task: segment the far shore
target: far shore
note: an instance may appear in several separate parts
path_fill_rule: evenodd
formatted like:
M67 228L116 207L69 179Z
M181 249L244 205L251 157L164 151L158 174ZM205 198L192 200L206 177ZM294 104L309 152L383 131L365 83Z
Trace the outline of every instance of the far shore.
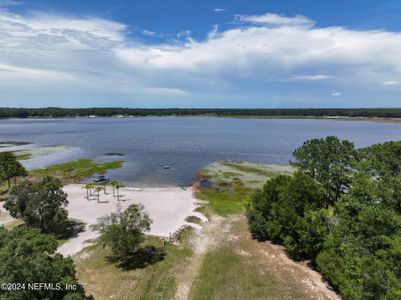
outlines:
M0 118L0 120L37 120L78 119L98 119L102 118L113 119L124 119L147 118L153 117L188 118L211 118L246 119L294 119L317 120L326 120L349 121L361 121L380 122L397 123L401 123L401 118L385 117L360 117L338 116L257 116L247 115L241 116L231 115L223 116L225 115L205 114L201 114L199 115L157 115L135 116L80 116L50 117L36 117L16 118L12 117L8 118Z

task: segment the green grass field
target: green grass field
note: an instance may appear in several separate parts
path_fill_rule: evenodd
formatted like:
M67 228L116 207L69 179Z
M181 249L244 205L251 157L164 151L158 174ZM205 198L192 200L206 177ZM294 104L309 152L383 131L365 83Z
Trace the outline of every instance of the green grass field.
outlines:
M213 212L219 215L224 216L241 213L244 211L244 206L249 199L251 193L240 193L226 190L206 189L201 189L197 194L197 198L201 200L207 201L209 205Z

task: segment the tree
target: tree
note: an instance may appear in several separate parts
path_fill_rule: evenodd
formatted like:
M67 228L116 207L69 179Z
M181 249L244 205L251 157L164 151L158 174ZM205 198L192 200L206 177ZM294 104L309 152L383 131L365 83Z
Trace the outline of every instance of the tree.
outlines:
M118 180L115 186L116 191L117 195L117 200L120 201L120 198L119 189L124 187L123 183L122 185Z
M11 185L11 180L13 177L16 181L16 177L24 176L28 175L26 170L17 159L15 155L11 152L1 152L0 155L0 179L5 180L6 180L8 184L8 188L10 189Z
M26 288L22 290L8 290L0 289L0 299L83 299L83 291L77 281L75 268L71 258L65 258L61 255L55 252L57 248L58 244L54 236L41 234L37 229L21 227L8 231L0 226L0 282L25 284ZM27 285L33 283L49 283L53 284L54 289L50 290L43 289L33 290L28 290ZM56 288L58 283L63 287L67 284L79 286L77 291L70 291Z
M393 176L397 176L401 174L401 142L386 142L382 144L376 144L366 148L360 149L360 157L367 163L365 164L366 170L364 171L368 172L374 176L382 177L388 175Z
M113 192L113 197L116 197L115 192L117 184L118 186L118 181L116 180L111 180L110 184L112 188Z
M97 197L97 201L99 204L100 200L100 193L104 188L105 187L101 186L98 185L94 187L95 190L97 194L96 193Z
M89 183L87 183L81 188L86 190L86 194L87 194L86 196L87 200L90 200L90 189L91 189L89 185Z
M150 226L152 222L148 215L144 210L143 205L137 204L131 204L126 210L122 211L120 206L118 211L107 216L99 218L96 225L91 226L92 230L98 231L101 235L100 240L103 245L110 246L114 253L125 256L137 249L144 239L144 232L148 232L150 230Z
M349 187L358 157L358 152L354 149L354 145L350 141L344 140L340 141L337 137L329 136L321 139L314 139L304 142L302 146L295 150L293 154L296 160L295 162L290 162L290 164L308 175L313 179L322 184L326 191L326 208L330 205L334 205L344 191Z
M92 182L88 182L87 184L89 189L89 193L91 197L93 194L94 189L96 185L95 183L91 181Z
M399 263L401 256L401 215L390 207L386 207L381 201L377 201L376 194L365 181L356 181L349 192L336 205L336 222L324 242L323 248L317 256L316 261L317 267L331 284L338 289L345 299L380 299L386 294L395 282L389 277L391 273L401 282L401 267ZM372 195L368 198L362 197L361 189L366 189L365 193Z
M332 137L328 137L324 139L307 141L293 153L297 160L293 165L299 170L292 176L279 176L266 183L262 191L256 191L247 207L248 224L253 236L259 239L268 239L284 244L289 255L297 260L308 256L323 276L341 295L345 299L392 299L400 299L401 292L401 142L390 142L361 149L356 154L351 143Z
M287 246L287 250L292 257L298 259L308 254L306 250L308 248L302 242L300 233L301 229L307 232L307 229L302 226L304 223L303 219L308 212L324 208L324 192L320 185L306 175L298 172L292 176L279 176L267 182L262 191L256 192L247 208L248 223L253 234L256 238L263 239L270 239L276 242L280 242ZM306 233L302 231L304 239Z
M34 183L29 181L25 181L11 189L9 198L6 202L4 206L10 213L11 216L15 218L20 218L25 221L26 225L39 228L43 233L60 233L63 229L68 219L68 214L65 208L68 204L67 195L62 189L62 185L59 179L47 176L40 183Z
M273 237L269 234L268 229L268 222L271 221L271 212L273 205L279 201L279 196L281 191L285 189L291 179L291 176L285 176L281 175L274 178L267 182L264 186L262 190L258 190L253 194L250 202L246 207L246 213L249 227L252 234L255 239L262 240L273 239Z

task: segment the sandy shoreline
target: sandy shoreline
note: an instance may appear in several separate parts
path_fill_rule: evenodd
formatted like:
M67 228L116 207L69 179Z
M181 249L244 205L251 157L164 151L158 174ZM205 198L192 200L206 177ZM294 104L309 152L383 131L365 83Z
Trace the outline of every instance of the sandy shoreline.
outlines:
M143 204L150 217L153 221L149 234L166 237L172 234L184 225L195 225L192 223L186 223L185 218L191 215L197 216L204 220L207 219L201 214L194 211L197 206L198 200L193 197L193 192L192 188L185 189L178 187L152 188L145 188L141 190L120 190L121 200L119 203L113 195L111 188L108 187L106 195L101 191L99 204L96 197L92 195L91 200L86 200L86 192L81 184L72 184L64 187L63 189L68 195L69 204L67 208L70 219L76 219L85 222L85 230L59 247L58 252L64 255L74 255L88 245L85 241L91 240L97 237L96 233L90 230L89 226L95 223L97 218L109 214L117 210L117 203L121 204L122 209L126 208L131 204Z

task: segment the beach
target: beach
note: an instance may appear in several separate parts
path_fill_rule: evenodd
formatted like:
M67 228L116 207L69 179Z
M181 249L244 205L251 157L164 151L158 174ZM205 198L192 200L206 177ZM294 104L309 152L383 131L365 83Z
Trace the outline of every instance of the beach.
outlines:
M107 215L116 211L118 202L123 210L132 204L142 204L145 210L149 215L153 222L149 234L164 237L168 237L185 225L196 226L198 225L186 222L185 219L189 216L193 215L198 217L205 221L207 219L201 214L194 211L197 206L198 200L193 197L193 191L191 187L185 188L177 187L122 189L120 191L120 202L113 195L112 188L108 186L106 194L100 191L100 202L97 201L97 196L91 196L89 200L86 197L86 191L81 184L72 184L64 187L63 189L68 195L68 199L69 203L67 208L70 219L77 220L85 223L85 229L59 247L58 252L64 255L74 255L88 245L88 241L95 239L98 235L89 228L91 225L96 223L97 218Z

